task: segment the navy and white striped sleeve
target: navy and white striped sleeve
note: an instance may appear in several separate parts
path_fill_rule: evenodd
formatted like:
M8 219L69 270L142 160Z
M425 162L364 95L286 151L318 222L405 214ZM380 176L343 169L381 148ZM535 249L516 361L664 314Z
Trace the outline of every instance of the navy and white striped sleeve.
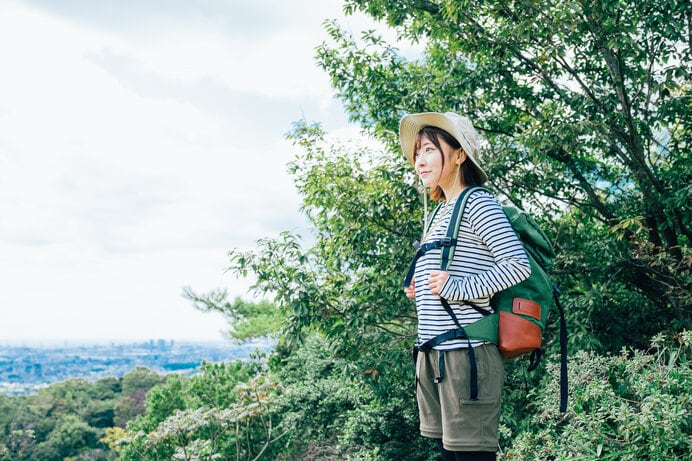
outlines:
M477 272L461 276L451 273L441 291L440 295L450 301L462 301L488 297L497 292L519 283L529 277L531 271L529 262L522 244L516 235L499 203L490 193L473 193L468 199L464 213L464 217L468 222L468 230L474 233L486 247L494 261L488 266ZM469 253L462 248L457 248L454 259L458 256L464 259L468 258ZM466 264L473 262L466 260Z

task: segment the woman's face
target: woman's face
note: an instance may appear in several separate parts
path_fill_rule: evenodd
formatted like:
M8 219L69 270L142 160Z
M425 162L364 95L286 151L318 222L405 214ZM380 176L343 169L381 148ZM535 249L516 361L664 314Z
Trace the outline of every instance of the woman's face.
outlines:
M438 138L442 153L428 137L424 135L420 140L420 148L414 154L415 162L414 164L416 173L418 174L426 188L433 188L439 185L446 193L451 191L459 165L459 160L454 156L453 148L442 139ZM444 155L445 161L442 161Z

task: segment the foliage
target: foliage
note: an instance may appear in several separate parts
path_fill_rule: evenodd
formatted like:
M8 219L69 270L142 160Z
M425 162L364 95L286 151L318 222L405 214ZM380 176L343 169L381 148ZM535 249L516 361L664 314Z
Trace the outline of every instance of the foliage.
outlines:
M397 0L347 0L346 11L360 10L395 27L400 36L425 43L424 52L409 62L371 31L358 41L332 21L326 24L332 42L318 48L318 63L328 72L352 119L396 152L398 119L407 112L452 110L470 115L485 140L482 162L490 173L492 187L508 199L542 217L561 257L556 271L567 293L602 299L603 303L590 309L576 301L572 306L586 325L595 324L595 337L584 339L615 353L623 344L617 339L624 333L627 341L645 348L647 338L664 328L672 332L691 325L692 303L690 183L692 120L690 116L690 2L666 1L551 2L539 0L512 2ZM635 301L642 316L628 316L633 304L620 304L622 294Z
M345 0L346 12L359 10L388 23L400 36L425 44L422 54L409 61L370 30L359 41L332 21L325 23L331 41L318 48L317 62L329 75L351 118L379 142L383 150L331 141L318 124L297 123L288 135L298 150L288 168L303 199L302 209L314 228L314 241L305 248L300 236L287 232L276 239L259 239L256 250L230 252L230 271L238 275L254 274L254 293L272 297L285 319L276 356L269 362L287 389L277 401L293 431L285 437L285 456L321 454L325 459L424 459L432 453L424 440L404 453L396 444L415 439L415 411L410 384L412 369L406 353L415 335L414 308L399 286L422 220L422 206L410 167L399 153L397 128L400 117L409 112L452 110L470 115L483 137L483 163L491 177L491 187L506 200L532 212L554 241L559 257L555 270L568 314L573 372L607 367L612 359L597 352L617 352L624 346L643 349L652 335L692 326L692 259L690 251L690 135L690 4L673 0L586 2L507 1ZM547 366L527 375L523 362L507 362L501 442L508 457L525 449L513 442L538 431L537 418L556 414L555 328L547 329ZM619 410L606 398L595 407L606 413ZM324 364L330 360L344 368L339 378ZM316 333L326 341L317 352L311 342ZM292 368L304 363L306 371L302 377ZM521 459L543 459L534 453Z
M143 368L138 368L119 378L106 378L94 382L79 378L53 384L39 391L38 395L30 395L10 398L0 397L0 460L74 460L83 459L107 461L115 459L115 454L107 446L108 432L123 416L122 408L129 407L129 417L134 417L144 409L135 410L132 395L144 396L151 387L165 378Z
M201 460L225 459L254 460L271 454L276 441L284 435L270 409L275 398L280 392L280 387L265 374L258 362L245 363L237 362L213 364L204 363L200 374L190 378L172 375L164 384L154 387L147 395L145 414L130 422L125 433L113 434L109 441L111 445L118 448L121 460L168 460L172 459Z
M320 127L297 124L290 136L302 150L289 167L296 180L297 189L304 197L303 210L315 225L315 244L307 250L302 248L299 236L286 232L278 239L261 239L256 250L249 252L231 251L231 271L241 275L252 271L257 281L254 288L257 293L273 295L275 303L288 314L282 333L289 349L298 346L305 331L316 330L325 335L331 344L335 355L352 358L355 370L376 370L381 379L401 375L401 352L409 349L415 335L415 320L413 306L400 289L400 274L404 273L410 252L410 243L416 239L417 227L413 221L406 221L406 216L416 216L420 204L416 189L396 179L390 157L381 152L362 150L356 153L346 146L328 144ZM402 210L409 210L408 215L402 215ZM404 176L402 167L397 171Z
M620 355L600 356L587 352L579 352L572 357L570 379L573 388L571 412L564 418L556 412L557 370L554 366L542 385L530 393L533 404L540 410L533 415L528 426L505 451L503 460L541 459L546 460L658 460L685 459L692 450L692 368L689 363L692 356L692 332L686 331L672 340L661 335L653 338L650 351L623 349Z
M210 312L215 311L226 317L231 328L227 333L229 337L239 342L246 341L252 339L273 338L277 336L284 318L282 311L275 305L265 300L256 303L245 301L238 297L233 302L227 301L227 291L223 289L214 290L200 295L188 287L184 289L184 296L193 302L193 307L201 311Z
M278 347L276 356L271 362L273 371L285 389L277 400L274 412L282 417L281 425L288 431L283 440L279 458L283 460L376 459L425 460L434 452L430 441L418 436L417 408L411 394L412 379L410 375L403 380L388 380L384 383L376 383L381 379L374 369L361 370L353 364L351 359L339 356L332 341L320 334L312 333L307 336L301 347L288 350Z
M302 459L309 456L318 459L341 455L336 434L340 433L348 413L360 404L365 398L349 371L350 367L347 361L335 355L327 342L319 335L310 335L300 347L292 351L280 361L275 358L272 362L276 375L284 387L284 391L276 403L275 413L281 415L283 427L289 431L282 442L284 456L290 459Z
M438 459L435 449L431 440L423 438L419 434L417 409L408 385L398 392L399 396L386 400L379 398L373 399L356 407L346 415L346 422L339 438L343 450L348 453L347 460L387 460L391 459L415 461L432 461Z
M144 412L144 405L146 394L151 388L165 380L165 378L144 367L137 367L125 375L122 379L121 384L122 394L113 410L114 416L114 423L123 428L127 422Z
M125 429L117 426L111 427L105 429L103 437L99 441L105 444L112 450L116 453L120 452L120 447L118 441L126 437L127 433Z
M261 458L269 446L283 435L275 433L272 423L272 418L266 418L266 411L273 395L274 384L257 377L246 383L241 383L236 386L236 391L239 397L238 402L224 409L212 408L207 409L203 408L176 410L158 425L155 430L147 434L139 430L134 436L121 439L120 443L127 443L137 447L135 459L173 459L198 460L231 459L232 454L235 459L257 460ZM266 425L265 439L251 437L250 426L258 422ZM228 439L234 440L235 453L229 452ZM124 450L123 459L130 459L127 454L133 451L129 448ZM161 453L166 453L165 457L161 458Z
M76 455L85 449L94 446L97 440L97 430L91 427L74 414L64 414L58 420L54 428L47 437L45 441L39 442L32 452L33 459L57 460Z
M237 360L232 362L216 363L204 362L200 369L200 375L190 381L190 405L197 406L224 408L236 402L238 397L234 389L238 382L246 382L259 375L264 369L262 364L263 356L252 356L250 361L243 361Z

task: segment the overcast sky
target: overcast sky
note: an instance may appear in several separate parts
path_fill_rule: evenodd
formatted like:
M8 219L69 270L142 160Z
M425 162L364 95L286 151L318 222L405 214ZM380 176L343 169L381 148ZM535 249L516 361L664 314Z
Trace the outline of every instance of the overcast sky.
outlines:
M135 339L220 340L225 324L221 316L197 312L181 295L184 285L200 292L223 286L234 296L247 297L247 283L225 272L228 249L251 249L258 238L274 236L286 229L306 234L306 223L298 211L299 201L285 167L296 150L282 138L295 120L321 121L331 134L350 138L358 129L350 126L325 74L314 63L314 48L327 38L322 20L336 17L355 32L373 26L364 17L342 17L340 0L138 0L124 1L70 0L1 0L0 9L0 342L45 339L131 340Z

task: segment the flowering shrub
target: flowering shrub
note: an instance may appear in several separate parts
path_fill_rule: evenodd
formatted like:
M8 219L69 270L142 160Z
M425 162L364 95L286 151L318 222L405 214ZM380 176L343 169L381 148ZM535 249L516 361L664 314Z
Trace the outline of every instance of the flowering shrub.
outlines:
M137 421L112 444L121 452L121 460L163 460L210 461L222 459L260 460L270 446L285 434L276 428L275 416L270 413L271 404L280 390L276 384L263 375L258 375L246 381L236 384L233 390L235 397L234 402L225 407L204 407L175 409L152 430L134 430L139 426L145 427L143 420Z

